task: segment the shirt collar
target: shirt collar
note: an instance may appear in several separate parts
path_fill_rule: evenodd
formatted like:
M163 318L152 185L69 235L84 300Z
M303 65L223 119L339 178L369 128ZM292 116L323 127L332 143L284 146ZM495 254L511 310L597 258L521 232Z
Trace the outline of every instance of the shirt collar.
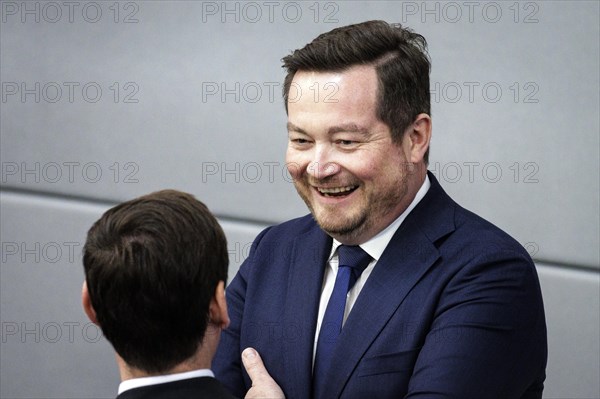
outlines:
M200 377L214 377L213 372L209 369L200 369L191 371L166 375L154 376L135 378L123 381L119 384L118 395L128 390L141 387L165 383Z
M426 174L425 180L410 204L402 214L383 230L378 233L373 237L359 246L371 256L374 260L378 261L397 230L408 215L424 197L431 185L429 178ZM342 245L339 241L334 238L329 260L333 257L338 246Z

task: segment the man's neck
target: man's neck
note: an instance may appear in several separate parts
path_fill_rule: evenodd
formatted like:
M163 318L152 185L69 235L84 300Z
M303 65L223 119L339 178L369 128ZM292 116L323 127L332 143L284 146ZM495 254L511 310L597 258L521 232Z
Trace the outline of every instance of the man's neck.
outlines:
M117 354L116 357L117 362L121 379L123 381L135 378L151 377L154 376L175 374L202 369L210 369L211 365L211 357L206 355L202 351L198 351L194 356L190 358L170 369L155 373L151 373L132 366L128 364Z
M368 241L383 231L388 227L411 207L419 191L424 186L427 175L426 165L415 170L413 176L409 176L406 185L406 192L397 205L394 210L389 212L387 219L379 221L380 224L368 226L364 230L358 229L343 235L327 233L333 238L346 245L359 245Z

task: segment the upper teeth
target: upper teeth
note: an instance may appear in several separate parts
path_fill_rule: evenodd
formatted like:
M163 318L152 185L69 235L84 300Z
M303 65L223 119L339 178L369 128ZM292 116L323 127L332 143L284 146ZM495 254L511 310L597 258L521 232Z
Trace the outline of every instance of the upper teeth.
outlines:
M347 186L345 187L325 188L318 188L318 191L325 194L330 194L344 192L353 190L356 186Z

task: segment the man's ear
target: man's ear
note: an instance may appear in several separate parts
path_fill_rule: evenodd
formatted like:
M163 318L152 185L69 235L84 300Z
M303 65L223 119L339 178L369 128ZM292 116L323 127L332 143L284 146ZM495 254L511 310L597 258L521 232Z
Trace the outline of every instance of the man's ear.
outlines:
M416 116L414 122L409 127L407 132L405 132L405 138L410 139L408 140L410 155L410 162L415 163L420 163L424 158L425 153L429 147L431 137L432 125L431 117L428 114L422 113Z
M222 329L226 329L229 326L230 320L228 315L226 299L225 298L225 285L224 281L220 281L217 286L213 297L210 303L209 310L210 322L215 325Z
M94 324L99 325L97 320L96 313L92 305L86 281L84 281L82 288L82 304L84 311L88 317Z

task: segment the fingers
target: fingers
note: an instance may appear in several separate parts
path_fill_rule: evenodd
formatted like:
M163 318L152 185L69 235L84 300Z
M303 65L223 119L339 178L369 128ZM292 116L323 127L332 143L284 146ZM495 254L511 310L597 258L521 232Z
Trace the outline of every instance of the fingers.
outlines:
M256 350L252 348L246 348L242 353L242 361L246 370L254 385L262 380L266 378L271 379L264 365L260 356Z
M242 353L242 361L247 372L252 381L252 386L245 396L246 399L258 399L271 398L278 399L280 398L285 399L284 393L267 371L260 356L256 350L252 348L246 348Z

